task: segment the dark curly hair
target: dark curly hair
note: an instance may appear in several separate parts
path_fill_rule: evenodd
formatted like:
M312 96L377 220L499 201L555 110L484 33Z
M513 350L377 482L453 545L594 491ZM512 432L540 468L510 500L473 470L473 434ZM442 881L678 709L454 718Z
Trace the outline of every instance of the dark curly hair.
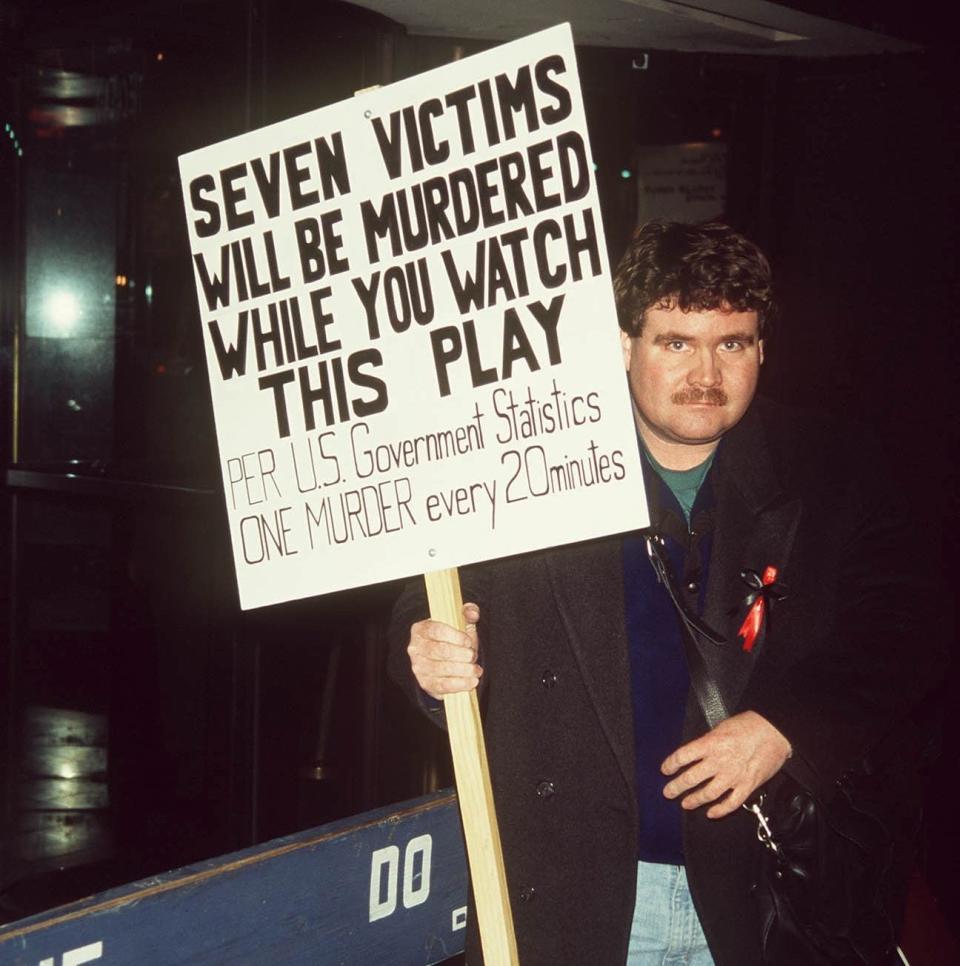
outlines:
M640 335L646 311L653 307L668 308L678 307L683 311L710 311L728 307L737 312L757 311L761 335L775 313L770 267L766 258L756 245L728 226L718 223L689 224L654 221L637 229L616 270L613 284L620 328L632 336Z

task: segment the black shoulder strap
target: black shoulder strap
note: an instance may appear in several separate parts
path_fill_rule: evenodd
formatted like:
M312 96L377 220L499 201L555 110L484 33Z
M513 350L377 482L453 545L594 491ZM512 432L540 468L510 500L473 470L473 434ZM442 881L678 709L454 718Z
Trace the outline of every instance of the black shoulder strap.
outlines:
M682 626L682 635L691 686L710 729L730 715L718 686L708 675L706 666L697 644L697 639L705 640L713 646L722 646L726 641L686 606L674 587L670 570L660 552L664 542L663 538L650 532L645 538L648 556L660 582L665 588L681 620Z

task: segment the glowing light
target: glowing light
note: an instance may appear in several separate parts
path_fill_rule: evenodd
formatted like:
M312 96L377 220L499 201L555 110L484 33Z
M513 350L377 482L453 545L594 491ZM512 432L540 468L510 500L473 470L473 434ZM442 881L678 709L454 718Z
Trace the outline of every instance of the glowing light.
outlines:
M57 335L69 335L75 326L80 316L80 307L77 299L72 292L65 290L57 290L48 296L45 303L45 314L51 326Z
M14 153L18 157L23 157L23 150L13 126L10 122L4 122L4 131L11 142L11 147Z
M632 174L630 170L625 168L621 170L620 175L622 179L629 179Z
M165 58L165 53L161 51L156 53L156 61L159 62L163 62Z
M144 295L148 303L152 302L153 297L154 293L153 286L148 283L144 288Z
M711 135L714 139L718 139L722 137L723 133L722 129L718 127L714 127L711 131Z
M125 287L128 283L128 277L122 274L118 274L115 278L116 285L119 287Z

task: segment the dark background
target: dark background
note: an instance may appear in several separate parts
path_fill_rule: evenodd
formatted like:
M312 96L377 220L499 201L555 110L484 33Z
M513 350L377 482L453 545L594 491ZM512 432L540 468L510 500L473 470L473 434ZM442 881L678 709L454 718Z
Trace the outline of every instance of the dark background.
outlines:
M113 885L423 793L451 781L442 739L410 712L383 674L384 624L395 586L382 585L241 615L234 588L176 162L180 153L449 61L479 45L407 36L398 25L347 4L200 0L28 4L0 1L0 125L0 201L0 571L3 836L0 840L0 920L11 920ZM956 225L957 120L954 40L933 9L898 4L805 2L793 5L918 41L917 53L810 60L652 51L646 71L634 68L635 50L579 49L580 69L611 258L617 258L636 217L636 184L622 177L639 145L722 139L730 152L727 219L759 242L774 263L782 309L761 380L764 393L867 422L888 444L891 470L916 510L916 538L927 552L929 593L915 605L940 614L943 640L952 646L958 529L957 446ZM952 870L960 852L950 792L959 729L947 721L942 755L932 771L920 867L942 907L953 914L960 904ZM85 308L82 324L66 339L43 328L42 293L73 280ZM902 646L921 650L937 642L905 639Z

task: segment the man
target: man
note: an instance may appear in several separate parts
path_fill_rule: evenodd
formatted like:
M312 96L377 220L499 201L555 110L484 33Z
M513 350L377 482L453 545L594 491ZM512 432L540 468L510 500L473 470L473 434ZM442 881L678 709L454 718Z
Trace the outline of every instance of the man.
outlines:
M768 263L757 247L725 225L652 224L638 231L616 273L614 284L627 377L642 451L653 533L673 594L651 566L645 534L627 534L463 569L466 633L424 618L422 594L408 589L395 610L392 672L435 716L443 695L482 685L485 731L521 963L760 966L764 916L754 896L761 854L754 817L741 806L785 767L816 794L829 796L835 782L893 730L905 730L906 715L932 684L930 649L913 649L917 597L904 556L908 536L882 500L883 466L869 445L851 445L831 421L787 410L755 397L773 303ZM691 686L684 650L695 648L731 714L710 729ZM468 939L468 963L481 962L475 934Z

